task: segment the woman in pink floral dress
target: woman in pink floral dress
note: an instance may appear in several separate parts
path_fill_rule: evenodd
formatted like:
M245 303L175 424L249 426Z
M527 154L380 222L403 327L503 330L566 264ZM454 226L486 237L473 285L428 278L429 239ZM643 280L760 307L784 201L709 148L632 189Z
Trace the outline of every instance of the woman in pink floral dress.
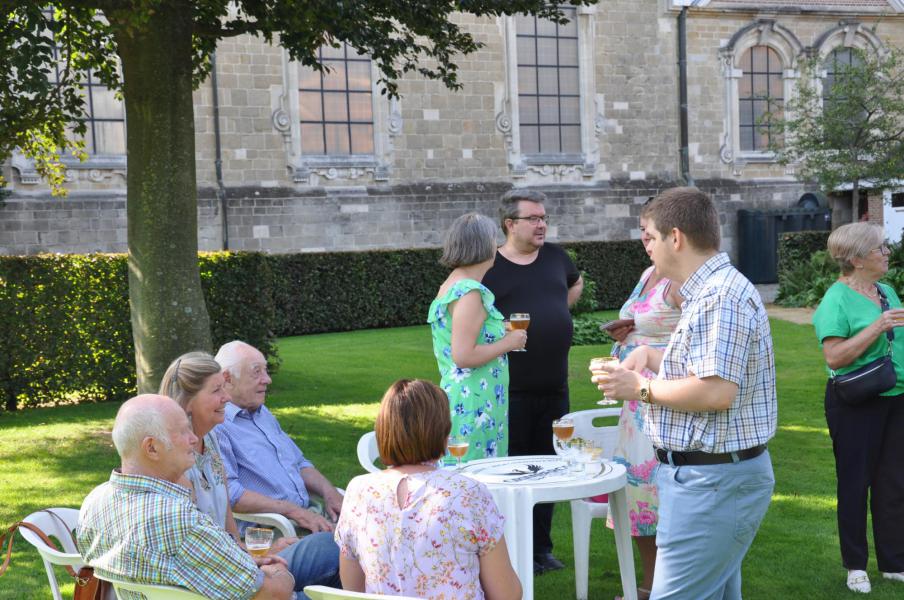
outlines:
M380 459L390 467L381 472L356 477L348 485L335 535L340 551L340 575L344 589L389 595L403 595L435 600L515 600L521 598L521 585L511 566L503 534L504 520L487 488L483 484L451 470L438 468L438 461L443 457L451 427L447 395L435 384L421 380L399 380L383 396L375 428Z
M631 533L638 547L643 567L643 580L637 590L640 599L647 598L652 584L656 553L655 536L658 517L658 493L652 478L657 463L651 442L644 434L642 426L643 416L637 401L624 402L619 422L619 438L612 459L626 467L628 480L627 493ZM680 316L680 298L677 288L668 279L661 276L654 265L644 271L634 289L620 310L619 319L634 319L634 325L610 332L617 341L612 350L612 355L623 361L636 346L646 345L662 348L666 346ZM647 249L650 237L646 231L647 220L643 212L640 219L641 241ZM611 515L607 520L607 526L612 527ZM647 376L653 378L655 374L648 372Z

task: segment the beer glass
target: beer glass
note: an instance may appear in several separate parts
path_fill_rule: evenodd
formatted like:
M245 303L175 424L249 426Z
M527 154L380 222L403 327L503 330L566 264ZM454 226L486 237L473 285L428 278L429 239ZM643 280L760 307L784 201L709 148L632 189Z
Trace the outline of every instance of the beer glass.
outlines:
M456 470L461 470L462 467L461 462L462 457L467 453L469 446L469 442L467 439L458 437L450 437L447 444L448 451L452 456L456 458Z
M248 527L245 532L245 544L248 551L253 557L261 557L267 554L272 544L274 534L272 529L252 527Z
M520 329L527 330L530 323L530 313L512 313L509 318L509 322L512 329ZM513 351L518 352L522 352L526 351L526 348L514 349Z
M605 356L603 357L596 357L591 359L589 368L593 374L599 378L608 376L608 371L601 370L603 365L610 367L618 366L619 362L618 358L613 356ZM611 405L618 404L616 400L607 398L604 392L602 399L596 403L599 405Z

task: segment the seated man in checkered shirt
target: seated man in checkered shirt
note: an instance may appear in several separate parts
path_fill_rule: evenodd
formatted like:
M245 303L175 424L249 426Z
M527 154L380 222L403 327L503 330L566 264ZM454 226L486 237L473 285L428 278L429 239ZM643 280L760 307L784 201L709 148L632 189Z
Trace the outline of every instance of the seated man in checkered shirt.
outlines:
M229 534L193 505L190 490L176 483L194 462L194 446L197 441L184 411L176 402L166 396L142 395L125 402L117 414L112 433L113 441L121 459L121 468L113 471L109 480L96 488L86 497L81 508L76 537L79 552L98 575L133 582L184 587L206 598L227 599L294 599L294 580L282 558L269 556L252 559ZM122 592L125 598L141 598L141 594Z
M674 188L661 193L649 207L652 260L664 276L681 283L680 294L685 299L680 320L665 351L640 346L608 378L593 377L609 397L645 401L644 430L654 445L660 462L656 478L660 499L660 515L656 541L658 549L651 599L741 599L741 563L769 506L775 481L766 443L776 432L777 410L772 340L767 315L757 290L730 263L726 254L720 252L719 216L711 199L697 188ZM659 374L652 382L640 373L644 366Z

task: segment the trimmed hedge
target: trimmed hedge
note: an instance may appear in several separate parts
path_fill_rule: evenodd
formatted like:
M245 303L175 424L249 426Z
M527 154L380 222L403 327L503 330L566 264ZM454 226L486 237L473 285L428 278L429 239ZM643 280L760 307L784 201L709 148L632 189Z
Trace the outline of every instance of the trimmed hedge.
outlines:
M6 409L67 401L122 400L135 392L135 372L128 299L126 256L94 254L0 257L0 402ZM439 249L270 255L257 253L204 253L199 256L201 281L207 303L215 347L231 339L243 339L261 349L274 367L279 366L274 341L277 337L324 332L421 324L447 270L438 264ZM619 308L650 261L637 241L618 242L586 242L563 244L575 252L577 266L597 283L596 298L599 308Z

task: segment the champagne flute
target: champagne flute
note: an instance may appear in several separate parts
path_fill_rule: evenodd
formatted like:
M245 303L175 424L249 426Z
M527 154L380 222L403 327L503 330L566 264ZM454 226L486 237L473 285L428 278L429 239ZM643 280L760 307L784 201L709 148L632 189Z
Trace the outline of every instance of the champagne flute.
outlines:
M248 551L253 557L261 557L267 554L272 544L274 534L272 529L264 528L250 527L245 530L245 544Z
M589 367L592 373L598 377L604 379L608 376L608 372L602 369L603 366L612 367L618 366L619 362L618 358L613 356L605 356L592 358ZM597 402L598 405L606 406L607 405L615 405L618 401L613 399L607 398L604 392L602 399Z
M520 329L527 330L530 323L530 313L512 313L509 318L510 327L515 330ZM514 349L513 352L526 352L526 348L521 348L519 349Z
M448 451L457 460L456 470L461 470L462 466L461 461L462 457L467 453L469 446L469 442L466 438L456 437L450 437L447 444Z

